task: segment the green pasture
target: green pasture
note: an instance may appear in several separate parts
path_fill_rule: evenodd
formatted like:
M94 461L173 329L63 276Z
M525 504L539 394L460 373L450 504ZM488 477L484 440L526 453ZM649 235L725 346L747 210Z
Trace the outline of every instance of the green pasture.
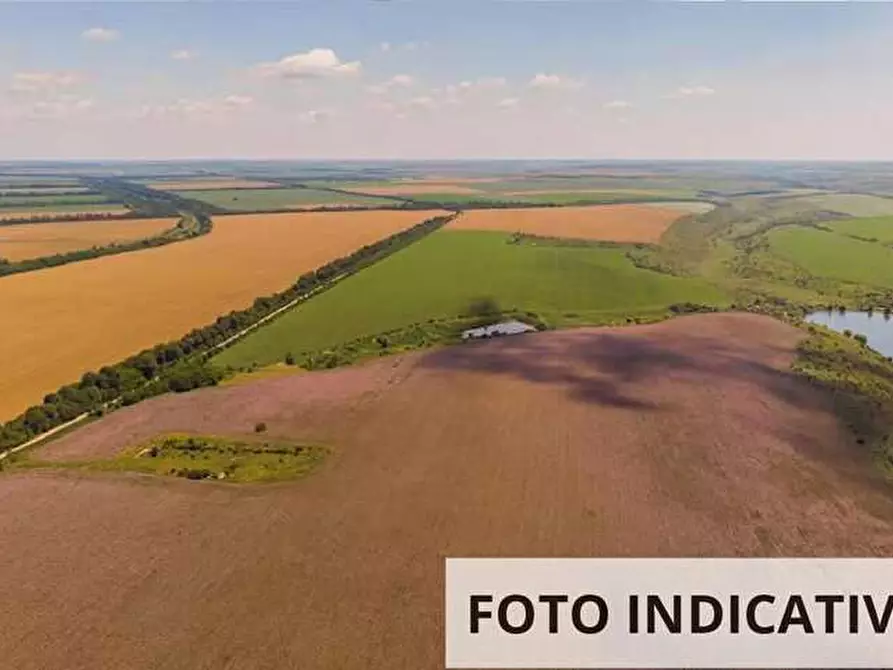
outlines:
M882 216L845 220L826 225L841 234L858 237L868 240L873 240L884 243L893 242L893 216Z
M185 190L176 192L179 196L203 202L232 211L247 211L287 210L315 206L376 206L393 205L395 201L381 198L347 195L328 191L298 188L262 188L254 189Z
M472 302L485 298L495 300L502 310L534 311L552 324L598 322L607 314L636 314L656 311L678 302L725 304L724 294L703 279L676 277L635 267L626 256L623 248L508 243L512 236L499 232L469 231L440 231L347 279L258 330L214 358L217 363L241 367L256 363L263 365L283 360L287 353L296 354L328 348L362 337L394 330L433 319L448 319L464 314Z
M815 276L874 286L893 288L893 249L876 243L861 241L847 236L806 227L788 226L771 231L768 235L770 251L792 262ZM851 222L837 222L838 227Z
M857 217L874 217L888 215L893 215L893 198L870 195L838 193L828 193L830 194L815 195L800 199L815 209L830 210Z
M55 208L62 206L76 206L111 202L108 197L102 194L51 195L0 195L0 209L13 208L32 209Z

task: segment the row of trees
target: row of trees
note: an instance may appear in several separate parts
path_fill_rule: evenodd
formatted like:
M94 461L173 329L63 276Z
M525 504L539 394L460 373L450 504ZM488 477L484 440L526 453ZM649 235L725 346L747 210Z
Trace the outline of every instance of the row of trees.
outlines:
M115 243L30 259L25 259L13 262L0 257L0 277L13 274L52 267L99 257L109 255L161 246L206 234L212 229L212 222L209 216L200 214L195 215L186 215L173 227L156 236L130 242Z
M0 451L15 447L44 432L87 412L103 412L108 407L133 404L143 399L171 391L182 392L217 383L222 375L209 362L210 356L219 345L276 310L298 299L327 286L336 278L355 272L393 253L445 225L453 216L442 216L427 220L378 242L362 247L347 257L336 259L316 270L305 274L286 290L269 296L258 298L250 308L219 317L213 324L192 331L177 341L158 345L118 363L84 375L79 382L65 386L45 397L42 404L32 407L18 417L0 427Z
M62 221L80 221L113 220L139 218L140 215L135 212L129 210L125 212L89 212L55 213L43 214L33 213L26 216L20 216L0 219L0 226L28 224L48 223Z

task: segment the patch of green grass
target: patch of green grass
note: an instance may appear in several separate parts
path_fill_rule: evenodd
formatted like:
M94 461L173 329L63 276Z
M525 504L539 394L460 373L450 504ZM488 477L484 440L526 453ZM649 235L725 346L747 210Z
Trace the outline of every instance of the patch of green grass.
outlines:
M328 191L297 188L262 188L254 189L187 190L176 192L179 196L204 202L215 206L234 211L259 211L296 209L315 206L382 206L395 204L393 200L370 197L345 195Z
M832 392L835 410L853 433L856 442L870 451L881 470L888 476L893 476L893 437L890 432L893 425L893 363L864 344L820 326L808 325L809 336L799 344L796 358L792 366L794 371L808 378L811 382Z
M297 478L307 474L323 460L327 452L324 447L291 444L261 439L234 439L218 437L186 435L170 435L157 438L142 446L127 450L114 458L83 461L48 462L31 459L18 463L14 467L35 468L72 468L89 470L137 472L197 480L210 479L239 483L247 482L279 481Z
M794 263L813 275L872 286L893 288L893 250L880 244L861 241L845 236L812 228L792 226L772 230L768 235L770 251Z
M893 215L893 198L888 198L872 195L837 193L831 193L798 199L817 209L823 209L859 217L871 217L889 215Z
M352 340L434 320L451 319L466 313L470 304L481 298L491 298L504 311L529 311L540 315L553 325L565 324L563 314L573 314L573 322L599 322L604 314L635 314L664 310L673 303L692 302L721 305L727 303L724 295L704 279L669 276L635 267L620 248L509 244L512 235L500 232L447 230L434 233L404 250L348 278L253 333L216 357L214 362L235 367L282 361L288 352L295 354L329 348Z
M28 196L6 195L0 196L0 209L11 208L25 208L29 209L54 208L65 206L69 206L76 210L77 206L111 202L107 196L100 194L75 194L73 195L32 195Z
M884 243L893 242L893 216L882 216L844 220L824 225L838 233L868 240L878 241Z

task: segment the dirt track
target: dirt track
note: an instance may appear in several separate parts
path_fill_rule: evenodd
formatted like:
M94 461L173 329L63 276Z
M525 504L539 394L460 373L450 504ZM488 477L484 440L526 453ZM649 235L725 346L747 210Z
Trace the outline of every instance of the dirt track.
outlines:
M381 361L358 368L309 374L156 399L112 415L50 445L42 455L61 459L108 452L161 430L244 432L263 419L272 433L333 443L337 452L318 472L301 481L261 488L132 477L41 473L5 475L0 482L0 660L17 669L169 668L433 669L442 667L442 559L446 556L892 555L893 499L870 475L865 460L828 411L828 398L786 371L800 332L767 318L744 315L704 315L630 329L590 329L515 337Z

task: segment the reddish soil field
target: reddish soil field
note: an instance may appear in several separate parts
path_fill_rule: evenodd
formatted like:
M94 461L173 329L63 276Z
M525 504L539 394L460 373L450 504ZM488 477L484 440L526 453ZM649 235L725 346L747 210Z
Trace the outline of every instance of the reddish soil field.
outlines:
M623 242L657 242L665 230L685 213L675 209L626 204L576 207L528 208L522 209L487 209L466 211L449 224L447 228L459 230L492 230L516 232L545 236Z
M893 556L893 498L869 470L867 459L832 415L827 395L787 371L801 332L767 318L741 314L693 316L630 329L587 329L520 336L388 359L355 368L287 377L156 399L113 414L46 447L41 455L61 459L103 455L164 430L246 434L258 420L267 422L270 434L331 443L336 452L319 470L303 480L283 484L244 486L112 474L8 473L0 477L0 659L9 668L123 669L434 669L443 667L443 558L452 556Z

